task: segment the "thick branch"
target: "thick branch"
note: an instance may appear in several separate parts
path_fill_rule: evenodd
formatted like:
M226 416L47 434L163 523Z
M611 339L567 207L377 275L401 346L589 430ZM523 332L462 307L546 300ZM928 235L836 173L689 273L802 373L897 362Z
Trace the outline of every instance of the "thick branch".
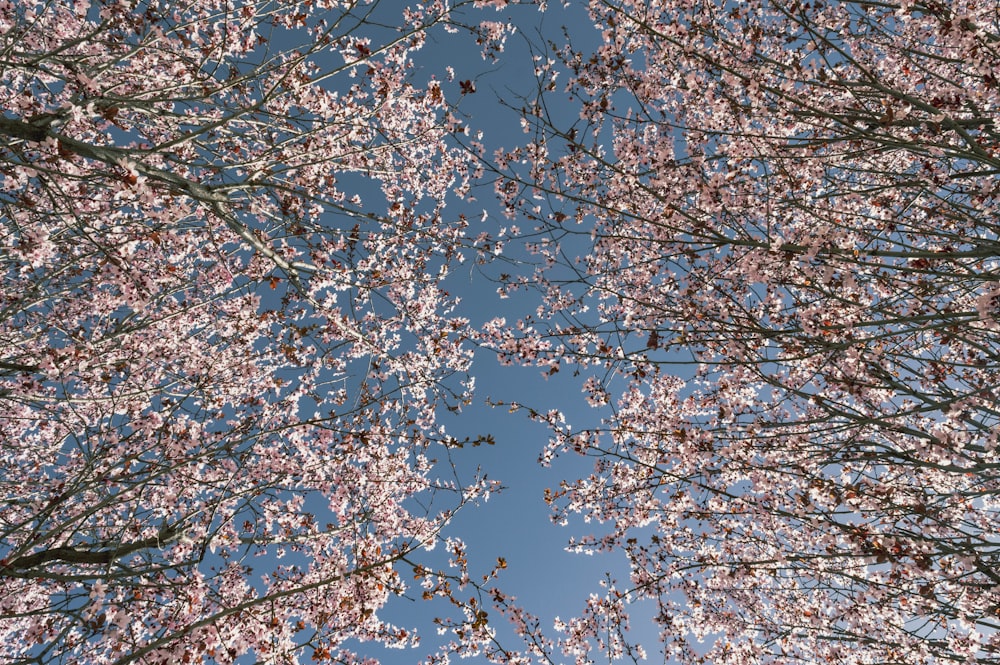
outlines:
M184 532L178 523L170 526L164 525L156 536L151 537L129 543L120 543L108 549L106 543L101 543L97 549L89 549L65 546L48 549L15 558L0 567L0 575L4 569L17 571L28 570L47 563L58 561L73 563L106 565L119 558L144 549L159 548L179 537Z
M9 361L0 361L0 371L11 372L34 372L40 368L36 365L30 365Z

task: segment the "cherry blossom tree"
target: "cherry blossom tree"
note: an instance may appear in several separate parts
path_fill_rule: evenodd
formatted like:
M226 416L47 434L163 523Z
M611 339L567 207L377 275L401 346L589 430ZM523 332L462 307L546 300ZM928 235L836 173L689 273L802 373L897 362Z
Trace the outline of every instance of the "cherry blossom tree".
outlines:
M467 221L445 210L447 200L467 195L473 160L451 138L466 131L451 110L465 88L414 68L413 58L431 32L471 34L489 54L499 52L507 28L472 3L420 2L407 9L361 1L50 1L0 2L0 187L3 279L0 288L0 657L5 663L160 663L331 660L360 662L348 640L406 646L414 636L379 617L389 597L406 593L412 569L430 596L450 594L449 575L462 582L465 557L460 541L445 543L454 566L433 572L418 554L445 539L441 531L455 511L490 491L485 479L450 477L449 453L456 445L436 421L440 409L460 409L469 397L470 328L441 284L462 253Z
M1000 20L995 3L978 0L866 2L595 0L588 7L599 41L577 32L535 48L538 92L510 104L523 113L526 143L496 154L499 191L539 257L535 273L502 275L503 294L540 293L539 310L519 321L494 320L486 332L502 360L580 376L586 400L606 414L602 426L585 428L539 404L512 405L551 425L555 436L542 461L573 452L595 457L593 474L555 486L547 496L560 522L577 513L600 527L572 544L581 551L623 550L632 576L595 598L580 618L560 623L561 642L544 643L534 622L520 623L533 642L585 662L628 655L627 603L643 598L653 602L667 652L682 663L1000 663L1000 458L996 457L1000 422L1000 241L998 237Z

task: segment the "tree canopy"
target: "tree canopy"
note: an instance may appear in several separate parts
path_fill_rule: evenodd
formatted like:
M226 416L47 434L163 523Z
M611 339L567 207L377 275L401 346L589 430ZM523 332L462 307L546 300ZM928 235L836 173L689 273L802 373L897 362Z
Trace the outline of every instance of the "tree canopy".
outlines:
M496 323L493 344L508 360L580 372L589 403L612 411L601 428L581 430L549 416L555 434L547 455L574 450L597 458L592 476L568 481L548 497L558 514L580 513L608 524L608 534L578 540L579 549L624 550L632 571L628 594L656 601L663 639L680 661L888 663L996 662L998 657L998 358L998 225L998 14L993 3L745 2L591 2L591 17L603 31L598 48L583 51L567 39L539 52L539 93L522 106L531 141L500 156L500 193L512 214L535 220L539 267L533 275L509 275L507 290L538 289L544 306L518 327ZM573 97L580 116L561 114L564 95ZM703 637L714 644L705 655L696 643Z
M383 616L390 598L407 595L445 601L429 629L449 636L426 663L467 655L498 663L612 662L659 649L677 663L1000 663L1000 458L1000 243L996 201L1000 193L1000 13L992 2L595 1L521 13L509 2L341 2L52 1L0 4L0 266L0 654L10 663L363 662L365 643L410 646L416 637ZM580 514L594 530L570 536L573 550L624 554L628 574L570 618L545 626L504 589L496 554L468 552L450 522L499 486L458 472L451 457L462 447L440 418L473 405L477 366L492 359L560 374L581 390L578 410L559 412L543 399L503 404L552 428L537 452L557 474L569 454L592 457L593 473L564 479L544 495L558 523ZM506 82L494 112L521 120L522 136L491 137L491 121L461 113L464 98L495 94L448 66L416 66L428 52L461 43L483 54L483 68L530 61L535 80ZM481 322L448 281L459 264L475 265L476 288L498 289L520 315ZM634 644L629 614L642 602L653 607L661 644ZM487 205L509 220L473 222Z

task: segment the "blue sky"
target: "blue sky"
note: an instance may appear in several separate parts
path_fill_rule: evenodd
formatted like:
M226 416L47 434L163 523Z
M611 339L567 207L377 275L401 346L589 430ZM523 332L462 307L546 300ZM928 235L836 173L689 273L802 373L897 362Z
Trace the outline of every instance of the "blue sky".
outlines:
M472 567L485 570L501 555L509 564L498 585L550 629L555 616L567 619L580 613L589 594L601 594L600 580L610 571L624 589L629 585L625 557L619 553L591 556L566 552L568 538L594 533L601 525L576 520L565 526L554 525L543 497L546 488L557 488L560 480L588 474L592 469L592 460L575 455L560 457L547 469L537 462L550 434L545 426L530 421L525 413L510 413L506 406L491 407L486 402L521 403L543 410L554 408L565 412L577 427L596 424L601 413L587 406L580 390L582 380L563 373L545 379L539 368L501 367L489 351L478 351L472 372L476 376L477 400L459 415L442 414L442 422L456 438L491 434L496 445L465 448L456 452L455 461L470 477L478 466L506 488L483 505L460 512L446 532L467 542ZM528 6L497 17L513 16L521 32L508 40L506 51L497 64L482 60L475 45L464 36L436 35L417 56L417 82L434 76L443 80L446 66L454 67L456 81L474 79L477 92L463 97L459 108L474 131L481 127L488 150L525 142L518 114L499 102L515 103L519 95L530 97L536 92L529 42L541 43L538 31L557 38L562 24L596 41L596 35L582 6L566 8L551 5L545 15ZM469 263L453 272L446 287L463 301L458 310L478 324L498 315L512 321L535 309L532 293L501 300L494 279L501 272L511 272L511 267L501 262L483 267ZM421 628L424 644L411 654L362 647L360 652L380 655L385 663L414 662L428 653L436 637L428 630L429 608L426 603L395 599L384 616L405 627ZM527 231L531 223L504 218L488 183L475 191L476 202L452 204L451 214L464 213L476 221L486 212L483 230L495 232L497 227L517 224ZM657 632L649 617L650 611L636 608L632 633L645 647L651 663L660 662ZM502 642L515 650L521 646L496 616ZM527 258L512 243L505 252L511 259Z

